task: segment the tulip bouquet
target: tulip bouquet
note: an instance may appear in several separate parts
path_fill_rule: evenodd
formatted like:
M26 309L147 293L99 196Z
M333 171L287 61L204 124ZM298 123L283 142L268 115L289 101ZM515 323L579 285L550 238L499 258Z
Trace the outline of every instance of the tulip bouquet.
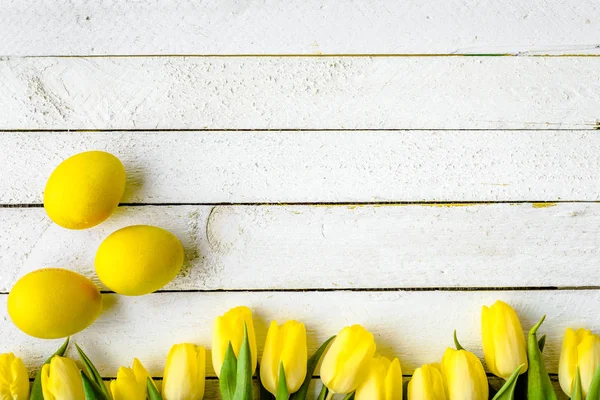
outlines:
M401 363L397 357L392 360L377 354L374 336L361 325L348 326L322 344L312 357L308 358L306 329L303 323L293 320L280 324L274 321L270 324L259 364L252 312L248 307L236 307L215 319L212 346L212 364L217 375L222 400L254 400L253 378L257 369L261 400L306 400L309 396L309 386L319 363L322 385L316 400L346 399L365 400L402 400L404 395L410 400L490 400L510 400L515 399L552 400L557 398L545 366L543 354L546 336L537 339L537 333L544 320L544 316L530 331L526 339L516 312L506 303L500 301L482 309L482 340L485 363L491 373L506 381L497 393L492 393L481 359L461 346L455 331L453 348L446 349L440 363L426 364L416 369L404 391ZM0 399L22 400L200 400L204 398L206 367L206 351L204 347L186 343L174 345L168 353L161 388L138 359L134 359L131 367L120 367L115 380L105 381L82 349L75 345L83 369L65 355L69 343L69 338L43 365L30 388L28 374L22 361L11 353L0 355ZM559 380L562 390L574 400L600 400L600 337L584 329L567 329L559 362Z

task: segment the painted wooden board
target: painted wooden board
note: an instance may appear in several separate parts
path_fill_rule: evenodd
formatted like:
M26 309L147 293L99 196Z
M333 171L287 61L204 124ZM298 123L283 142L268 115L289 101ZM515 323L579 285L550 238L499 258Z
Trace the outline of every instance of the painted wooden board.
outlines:
M344 2L311 0L299 2L262 1L254 0L241 3L233 0L214 2L198 2L191 0L162 0L150 2L109 1L96 3L78 0L63 4L53 4L38 0L26 4L17 0L3 0L0 23L0 55L168 54L231 54L410 53L538 53L561 52L572 53L597 52L600 41L600 9L596 1L586 0L575 3L565 0L557 0L548 2L505 0L485 4L474 1L450 0L441 3L435 0L394 2L382 0Z
M356 131L258 132L254 131L232 132L197 131L193 132L79 132L75 133L23 132L0 135L0 202L4 204L41 204L46 181L52 170L64 159L79 152L94 149L106 150L118 156L125 164L129 178L123 203L239 203L445 201L546 201L559 200L600 201L600 135L593 131L488 131L396 131L374 132Z
M591 129L596 127L600 105L600 57L521 58L517 57L189 57L52 58L4 58L0 63L0 129L351 129Z
M101 241L118 228L135 224L152 224L170 230L180 238L186 250L186 261L182 273L166 289L172 290L331 289L450 287L581 287L600 286L600 277L597 272L600 244L600 203L529 204L530 203L459 206L224 206L122 207L108 221L93 229L82 231L68 231L52 223L41 208L0 208L0 291L7 292L20 276L35 269L52 266L69 268L94 278L93 259Z
M501 298L513 305L519 314L526 332L544 313L548 317L539 332L547 334L545 353L549 373L556 373L563 333L567 327L597 327L600 323L600 290L576 291L483 291L459 292L455 291L369 292L311 292L163 293L137 297L105 295L106 311L90 328L74 337L94 362L103 376L114 376L119 365L129 365L134 357L138 357L153 376L161 376L168 351L173 343L190 342L210 347L212 326L215 317L233 306L248 305L254 310L258 348L261 353L268 323L272 320L298 319L307 325L309 353L313 353L322 342L345 326L356 323L362 324L374 333L380 354L400 357L404 374L411 374L414 369L424 363L439 361L445 349L453 345L452 332L456 328L462 345L481 356L480 331L480 307ZM60 340L43 341L31 338L17 330L6 315L6 295L0 295L0 314L5 321L0 327L2 352L11 350L23 358L28 367L37 366L59 346ZM208 362L206 375L213 376L212 363ZM206 360L212 359L209 352Z

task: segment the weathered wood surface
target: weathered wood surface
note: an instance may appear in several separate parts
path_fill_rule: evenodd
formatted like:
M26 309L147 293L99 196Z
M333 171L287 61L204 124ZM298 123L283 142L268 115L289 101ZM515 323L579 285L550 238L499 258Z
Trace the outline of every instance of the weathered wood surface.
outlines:
M410 205L388 206L168 206L122 207L105 223L87 231L69 231L52 223L41 208L0 208L0 266L0 290L6 293L21 275L42 267L64 267L78 271L96 280L93 267L94 254L102 240L118 228L135 224L151 224L170 230L180 238L186 250L186 261L182 273L165 289L174 290L331 289L450 287L581 287L600 286L597 264L600 248L600 203L528 204L530 203L445 206Z
M365 131L267 132L200 132L18 132L0 135L0 204L42 204L46 180L54 168L64 159L79 152L93 149L110 151L124 162L129 176L123 203L177 203L196 204L219 203L280 203L450 201L600 201L600 135L594 131L403 131L369 132Z
M565 53L570 54L597 53L600 42L599 18L600 8L595 0L584 0L574 3L567 0L554 0L548 2L509 0L481 3L474 1L455 0L397 1L375 0L362 1L308 0L300 2L285 2L270 0L200 2L192 0L160 0L148 2L113 1L97 2L77 0L66 3L49 3L42 0L23 2L16 0L3 0L0 16L0 55L178 54L279 54L444 53L496 53L531 54Z
M540 57L530 58L508 57L153 57L51 58L5 58L0 63L0 129L292 129L591 129L596 127L600 105L600 57Z

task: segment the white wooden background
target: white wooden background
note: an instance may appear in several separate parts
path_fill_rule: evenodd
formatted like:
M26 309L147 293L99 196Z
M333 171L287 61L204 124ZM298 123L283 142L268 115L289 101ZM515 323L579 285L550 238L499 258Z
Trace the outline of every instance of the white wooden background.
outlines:
M438 361L456 328L464 345L481 355L479 308L500 298L515 305L527 330L545 313L549 372L555 374L563 331L567 326L600 329L600 135L600 4L595 0L503 0L489 3L472 0L306 0L301 2L156 0L150 2L73 0L68 2L0 0L0 331L0 351L15 351L33 370L59 343L35 340L19 332L9 320L4 303L11 287L21 275L40 267L59 266L82 272L93 279L93 256L100 241L117 228L135 223L155 224L175 232L187 249L184 272L160 293L134 298L105 293L106 311L94 325L76 337L107 378L136 356L159 378L170 345L184 340L209 346L212 320L231 306L246 304L255 310L259 343L264 339L268 321L295 318L307 323L310 349L349 323L361 323L374 332L383 355L400 356L406 376L423 363ZM51 223L41 206L45 179L62 158L87 149L106 149L123 159L129 177L124 203L110 220L86 232L67 231ZM209 365L207 398L217 398L215 375Z

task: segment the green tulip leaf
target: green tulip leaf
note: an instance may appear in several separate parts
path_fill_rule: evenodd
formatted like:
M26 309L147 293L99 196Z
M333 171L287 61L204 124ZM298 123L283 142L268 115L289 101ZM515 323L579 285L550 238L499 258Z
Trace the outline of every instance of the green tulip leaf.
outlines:
M528 379L528 391L527 400L558 400L554 390L545 365L544 358L540 349L536 334L538 330L545 318L544 315L539 322L530 330L528 337L527 349L529 362Z
M455 329L454 331L454 340L455 346L457 350L465 350L464 348L459 342L457 338L457 333Z
M328 394L328 388L324 385L323 385L320 393L317 399L318 400L325 400Z
M150 377L148 377L147 380L147 385L148 399L151 400L162 400L162 396L159 393L154 383Z
M599 365L595 371L588 393L586 400L600 400L600 367Z
M277 391L276 400L289 400L289 396L285 374L283 363L284 362L280 362L279 373L279 381Z
M220 390L223 400L233 400L236 388L237 362L236 358L231 342L229 342L228 346L222 367L221 367L219 384L220 386Z
M291 396L291 400L306 400L307 395L312 378L312 377L320 359L330 343L337 336L332 336L322 344L312 357L308 360L307 365L307 373L304 381L302 385L298 391Z
M583 394L581 381L579 368L577 366L573 390L572 389L571 400L583 400Z
M91 380L83 371L80 371L80 375L83 383L83 387L86 400L109 400L101 390L96 383ZM106 387L105 386L102 382L102 386Z
M103 380L94 365L82 349L76 344L75 345L78 353L84 365L84 368L90 380L100 389L107 399L111 399L112 397L106 385L104 385Z
M41 380L41 368L36 374L34 381L31 388L30 400L43 400L43 394ZM69 343L69 338L67 338L60 348L51 356L45 361L44 365L49 364L54 356L64 356Z
M246 323L244 321L244 335L242 344L238 356L237 364L236 389L232 400L252 400L252 368L253 370L252 360Z
M515 390L518 378L521 371L525 364L520 364L505 383L492 399L493 400L514 400Z
M541 337L538 341L538 345L540 352L544 353L543 352L545 346L546 338L546 334L545 334L541 336Z
M347 394L344 398L344 400L351 400L355 398L355 392L354 392Z

